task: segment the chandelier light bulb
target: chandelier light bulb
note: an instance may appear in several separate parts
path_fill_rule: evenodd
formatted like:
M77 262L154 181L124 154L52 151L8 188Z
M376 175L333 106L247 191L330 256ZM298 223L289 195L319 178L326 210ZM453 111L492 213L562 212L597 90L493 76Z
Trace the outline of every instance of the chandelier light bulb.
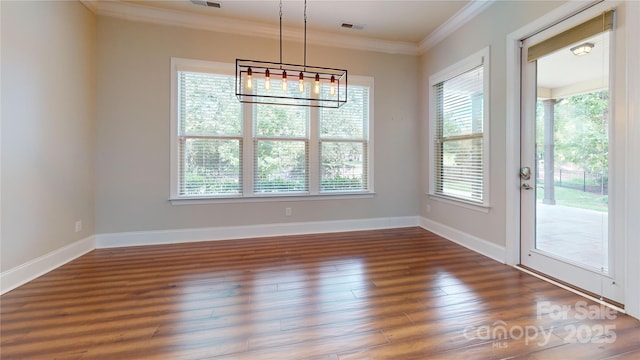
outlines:
M335 95L335 76L332 75L330 79L330 95L333 96Z
M266 69L265 72L265 90L269 90L270 88L270 73L269 69Z
M252 89L252 70L250 66L247 70L247 83L246 85L247 89Z
M286 70L284 70L282 76L282 89L283 91L287 91L288 88L287 83L287 75Z
M304 77L303 72L300 72L299 77L299 91L300 93L304 92Z
M316 74L315 77L315 83L314 90L315 94L319 94L320 92L320 78L319 74Z

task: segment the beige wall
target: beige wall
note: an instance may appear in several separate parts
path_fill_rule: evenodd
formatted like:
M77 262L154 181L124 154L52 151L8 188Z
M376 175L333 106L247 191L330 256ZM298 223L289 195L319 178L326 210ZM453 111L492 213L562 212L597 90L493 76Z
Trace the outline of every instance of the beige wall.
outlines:
M429 165L428 132L428 103L429 76L466 57L488 46L490 47L490 168L490 208L488 213L481 212L434 200L425 195L420 208L421 215L429 219L479 238L505 247L506 241L505 233L506 203L505 195L506 109L506 39L508 34L564 3L564 1L499 1L433 48L420 58L421 83L420 88L421 97L420 108L422 141L421 146L421 166L420 181L422 194L428 194ZM431 211L427 211L428 204Z
M316 201L231 203L192 205L171 205L169 201L170 109L170 58L176 57L234 63L236 58L279 61L278 41L173 27L131 22L114 18L98 17L98 37L96 175L96 232L100 234L123 232L300 222L414 216L418 213L418 144L418 77L418 57L386 54L308 45L308 64L348 69L350 75L372 76L375 80L374 136L375 156L375 197L366 199L320 200ZM302 63L302 43L284 43L284 62ZM284 207L292 207L292 217L284 217Z
M95 16L79 2L25 2L1 1L1 26L2 148L1 245L1 271L7 270L94 234L94 130L93 125L95 90ZM82 231L74 232L77 219L82 221Z

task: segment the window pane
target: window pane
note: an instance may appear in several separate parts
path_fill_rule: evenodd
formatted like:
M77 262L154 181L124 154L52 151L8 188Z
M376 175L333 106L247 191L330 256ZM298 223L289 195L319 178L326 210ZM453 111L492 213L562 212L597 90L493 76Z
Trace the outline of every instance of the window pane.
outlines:
M320 108L320 134L321 138L343 139L366 139L367 135L366 129L368 128L369 90L367 87L353 86L349 86L348 91L348 99L347 103L338 109ZM329 86L323 86L323 92L329 92Z
M235 95L235 79L231 76L203 73L179 72L179 129L181 134L198 135L241 135L241 106Z
M307 145L307 141L273 141L257 140L255 145L256 157L256 163L254 186L254 192L259 193L284 192L301 192L308 191L307 170L308 156Z
M305 107L274 105L266 105L260 104L256 106L256 135L260 136L281 137L306 137L307 131L307 126L309 115L309 108Z
M299 84L298 75L288 74L288 81L286 81L286 91L283 87L283 82L281 79L282 74L278 71L272 69L270 79L268 83L268 90L266 81L262 76L258 77L254 80L256 84L255 93L257 95L256 99L261 103L285 103L291 105L307 105L310 100L303 100L310 98L310 84L307 79L304 85L302 93L299 89ZM288 100L278 99L278 97L285 97L289 98Z
M481 152L482 146L482 138L452 141L448 141L441 144L441 159L438 171L439 179L436 183L436 191L440 194L462 198L474 201L482 201L483 191L483 164Z
M322 165L321 182L321 191L336 191L359 190L365 190L367 182L365 169L366 167L365 148L365 144L360 142L321 142L321 161Z
M180 173L181 177L179 193L184 196L194 196L228 194L239 194L241 190L241 176L240 157L241 141L236 139L232 140L200 139L187 138L181 140L181 157L184 162Z

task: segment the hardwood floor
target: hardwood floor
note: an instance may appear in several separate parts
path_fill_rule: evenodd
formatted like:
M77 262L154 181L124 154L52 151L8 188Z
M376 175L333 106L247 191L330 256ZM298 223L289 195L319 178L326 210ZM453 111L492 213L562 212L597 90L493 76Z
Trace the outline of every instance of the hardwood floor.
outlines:
M543 359L640 359L640 321L624 315L610 312L571 293L449 242L418 227L387 230L95 250L1 297L1 359L409 359L473 359L514 358Z

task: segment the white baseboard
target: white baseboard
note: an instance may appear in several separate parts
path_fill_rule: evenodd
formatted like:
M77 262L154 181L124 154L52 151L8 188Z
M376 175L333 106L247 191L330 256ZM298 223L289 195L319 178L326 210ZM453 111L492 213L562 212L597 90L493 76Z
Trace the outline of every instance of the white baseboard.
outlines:
M96 235L96 248L107 248L133 246L167 244L191 242L221 240L261 237L265 237L308 234L381 229L416 226L420 224L417 216L345 220L291 223L222 227L151 231L113 233Z
M166 230L98 234L81 240L4 272L0 273L0 293L5 293L79 257L96 248L107 248L192 242L293 235L384 229L418 226L493 259L505 263L505 248L498 245L425 218L414 216L400 217L311 222L222 227Z
M458 244L495 260L502 263L505 263L506 257L506 251L505 247L466 233L448 226L423 217L420 217L420 226L426 230L430 231Z
M69 262L95 249L95 236L90 236L44 255L8 270L0 273L0 294L6 293Z

